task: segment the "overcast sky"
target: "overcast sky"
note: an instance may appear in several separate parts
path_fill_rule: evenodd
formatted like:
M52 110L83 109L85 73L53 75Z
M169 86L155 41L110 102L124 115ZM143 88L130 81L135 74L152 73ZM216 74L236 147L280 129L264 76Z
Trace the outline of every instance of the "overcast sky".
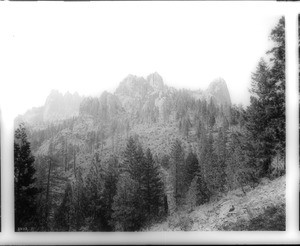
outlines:
M0 49L1 81L1 101L4 106L9 103L12 115L20 114L34 106L41 106L52 88L64 92L77 92L81 95L91 95L107 90L113 92L123 78L130 74L145 76L156 71L162 76L166 84L178 88L205 89L214 78L223 77L227 82L233 103L248 105L250 78L259 60L270 46L269 33L279 20L279 15L260 8L259 4L227 5L197 2L103 2L92 5L81 3L69 5L19 5L0 15L0 23L8 23L0 29L0 37L4 44Z

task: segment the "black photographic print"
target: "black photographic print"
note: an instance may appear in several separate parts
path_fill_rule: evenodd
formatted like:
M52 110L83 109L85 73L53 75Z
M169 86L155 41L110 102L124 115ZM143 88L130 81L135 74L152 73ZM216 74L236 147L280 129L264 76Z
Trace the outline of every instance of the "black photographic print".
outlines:
M253 13L231 13L230 17L220 10L213 14L197 9L190 9L185 18L178 18L186 9L166 12L159 8L147 9L141 4L138 10L125 3L118 9L112 4L103 4L101 9L92 10L83 18L79 18L76 10L65 19L63 11L55 13L55 18L48 18L51 13L36 14L12 26L13 42L10 47L12 59L20 70L13 75L20 85L15 97L18 102L18 108L12 109L15 114L14 139L14 184L15 232L73 231L117 232L160 231L285 231L285 17L265 14L253 17Z

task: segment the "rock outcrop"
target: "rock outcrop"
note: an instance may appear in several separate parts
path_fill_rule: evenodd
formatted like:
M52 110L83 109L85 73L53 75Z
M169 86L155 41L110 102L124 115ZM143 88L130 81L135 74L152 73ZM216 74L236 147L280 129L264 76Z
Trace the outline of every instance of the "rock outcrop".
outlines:
M231 104L231 100L227 85L224 79L220 78L219 78L217 79L216 79L210 83L208 88L205 91L205 95L207 100L211 98L218 104L221 105L226 105L230 106Z

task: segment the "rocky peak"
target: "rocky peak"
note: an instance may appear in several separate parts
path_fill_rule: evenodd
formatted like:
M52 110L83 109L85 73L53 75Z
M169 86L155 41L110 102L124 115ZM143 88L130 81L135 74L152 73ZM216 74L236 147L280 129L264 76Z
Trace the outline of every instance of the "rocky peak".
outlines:
M82 99L79 95L78 93L70 94L72 93L68 92L64 94L61 93L56 90L52 90L50 94L47 98L44 107L43 113L43 117L44 121L50 121L64 119L78 115L79 111L79 106Z
M47 96L46 100L45 105L54 101L58 100L62 100L63 98L63 94L61 93L57 90L51 90L50 94Z
M116 94L124 95L129 96L136 96L140 94L144 94L149 89L147 85L147 81L142 77L140 77L133 75L130 74L121 82L116 90Z
M121 82L116 90L116 94L119 95L134 97L142 97L147 96L148 93L157 92L157 91L161 91L164 89L164 85L163 78L156 72L149 75L148 75L146 79L143 77L139 77L131 74L129 75Z
M226 105L231 105L231 100L230 96L226 82L223 78L217 78L210 83L209 86L205 92L207 97L209 98L211 97L219 104L224 104L222 105L228 104Z
M147 76L147 80L150 86L153 87L154 90L162 90L164 86L163 78L156 72Z

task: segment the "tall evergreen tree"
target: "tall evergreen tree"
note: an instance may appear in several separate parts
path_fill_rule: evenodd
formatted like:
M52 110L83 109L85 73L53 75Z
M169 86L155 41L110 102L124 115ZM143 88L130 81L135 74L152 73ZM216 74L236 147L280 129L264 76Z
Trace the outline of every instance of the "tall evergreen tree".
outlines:
M127 142L126 147L124 153L124 157L122 162L121 171L124 172L129 172L130 175L135 176L136 176L137 173L135 173L138 165L137 164L137 147L135 141L133 137L130 137Z
M191 151L188 153L185 163L186 161L185 167L186 165L186 175L185 180L186 178L186 185L189 187L198 170L199 166L198 160L196 155Z
M141 225L139 214L136 210L136 203L141 201L137 198L138 183L132 179L128 172L123 172L120 176L117 185L117 192L113 199L114 200L112 207L113 211L111 223L115 231L134 231L139 229Z
M109 159L108 164L108 169L104 179L105 179L104 183L103 198L104 207L105 227L102 229L109 231L113 230L113 228L109 222L112 220L113 209L112 208L113 203L113 199L116 194L117 190L118 174L117 167L118 169L118 159L114 156Z
M285 22L283 16L279 21L277 25L272 31L270 37L274 44L273 48L266 53L270 56L270 60L268 63L262 59L258 64L256 72L252 74L251 97L251 103L247 110L247 122L246 127L250 134L253 145L261 162L260 168L262 176L269 174L272 158L277 154L284 158L285 144Z
M174 194L177 207L178 205L179 207L182 203L186 189L185 182L185 160L184 151L181 144L180 140L176 139L171 148L171 155L170 153L171 161L171 171L173 179Z
M144 211L147 215L147 219L149 220L153 216L155 217L159 215L160 209L162 209L163 204L164 192L164 186L162 181L160 177L159 170L158 171L159 166L155 164L152 154L149 148L146 150L145 165L143 169L142 182L142 198L144 202L146 211Z
M21 228L28 228L24 230L29 230L35 227L37 208L35 200L39 190L35 187L35 183L36 179L34 175L36 171L34 165L35 159L31 152L30 142L28 141L25 127L22 123L15 132L14 147L14 181L15 203L15 230L17 231Z
M196 206L209 202L211 195L211 193L208 188L203 173L202 167L199 166L197 173L192 182L195 180L196 186Z
M219 168L217 162L216 156L213 148L214 142L213 136L211 132L209 132L208 137L204 144L201 157L201 161L203 164L205 172L205 177L207 184L208 188L210 192L214 193L218 192L219 188L219 172L218 174Z
M117 192L114 198L113 209L114 211L112 215L115 229L120 230L121 227L125 230L138 230L143 224L146 218L146 214L143 210L145 206L145 202L143 199L142 188L143 168L145 165L145 159L142 147L133 137L130 137L127 142L123 157L122 168L121 174L118 181L117 188ZM126 194L123 194L126 186L128 190L127 190ZM134 187L127 187L127 186L131 185ZM124 209L124 213L120 210Z
M217 182L218 184L218 190L222 192L226 191L226 165L227 153L226 146L227 138L226 133L223 128L219 128L217 138L215 142L214 143L214 152L216 156L216 166L215 175L218 180Z
M73 195L72 188L70 183L67 183L66 189L65 190L63 199L55 214L55 229L58 231L71 231L72 229L71 227L75 212L75 210L73 204Z
M82 171L80 167L78 167L76 171L76 177L75 181L73 185L73 199L75 214L74 223L74 227L76 231L80 231L81 229L84 225L86 214L86 205L87 207L86 198L86 194L82 175Z

